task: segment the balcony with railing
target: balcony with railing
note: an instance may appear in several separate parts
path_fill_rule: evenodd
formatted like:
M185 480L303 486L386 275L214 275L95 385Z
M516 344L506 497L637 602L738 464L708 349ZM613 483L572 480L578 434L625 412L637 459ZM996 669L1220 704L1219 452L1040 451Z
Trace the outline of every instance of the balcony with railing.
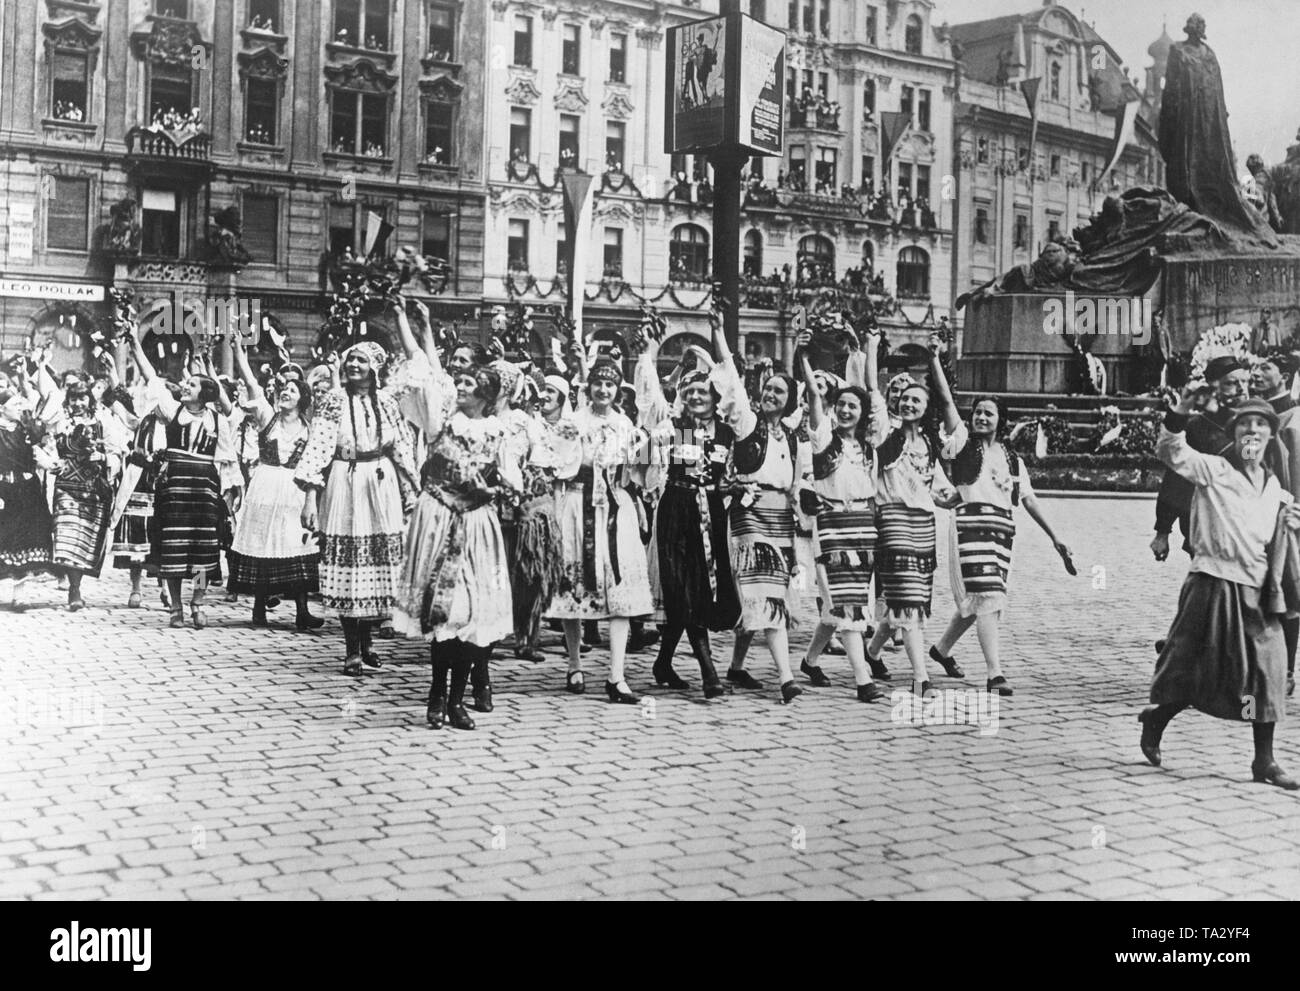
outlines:
M126 157L128 167L136 173L178 178L205 178L211 175L214 167L211 158L211 136L199 127L171 129L155 125L147 127L138 126L127 132L126 139L127 146Z

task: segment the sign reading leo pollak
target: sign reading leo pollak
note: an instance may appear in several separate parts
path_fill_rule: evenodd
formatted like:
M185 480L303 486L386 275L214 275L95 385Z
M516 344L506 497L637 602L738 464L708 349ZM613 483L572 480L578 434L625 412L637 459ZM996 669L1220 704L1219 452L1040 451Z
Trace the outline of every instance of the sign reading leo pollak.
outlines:
M752 154L782 155L784 108L782 90L785 71L785 33L746 16L735 12L669 28L667 50L665 151L676 153L731 149Z
M235 332L246 345L255 346L259 341L262 329L261 301L257 298L229 297L194 297L187 299L178 296L158 299L142 313L140 323L142 330L161 336L184 335L196 343L204 338L225 338Z

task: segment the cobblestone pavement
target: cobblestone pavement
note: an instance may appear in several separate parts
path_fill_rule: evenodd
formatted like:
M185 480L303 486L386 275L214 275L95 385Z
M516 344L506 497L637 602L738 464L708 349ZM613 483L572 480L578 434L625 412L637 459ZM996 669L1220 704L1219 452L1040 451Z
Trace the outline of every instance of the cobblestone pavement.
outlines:
M563 693L563 660L534 665L503 657L495 664L496 708L471 732L426 729L427 659L418 643L385 642L386 668L360 682L342 676L337 623L316 636L293 633L291 605L280 606L273 632L250 629L246 604L211 606L209 630L171 630L156 596L141 610L126 610L124 577L86 582L87 610L68 614L51 579L38 587L38 609L0 616L5 710L0 715L0 898L594 898L1294 898L1300 891L1300 799L1249 780L1250 732L1194 713L1179 717L1165 735L1165 769L1150 768L1139 755L1136 714L1145 699L1155 640L1170 620L1187 559L1156 565L1148 552L1150 500L1049 499L1044 506L1075 553L1081 576L1069 580L1040 531L1023 516L1003 648L1016 695L983 712L984 725L912 725L887 703L858 704L845 658L824 659L836 684L780 706L771 661L760 645L750 666L770 687L705 704L700 694L650 690L653 706L625 707ZM973 630L955 652L970 674L966 689L984 683ZM937 638L951 605L942 555L930 635ZM1300 772L1300 740L1283 724L1277 749L1283 766ZM648 689L651 655L632 655L629 680L636 690ZM598 652L589 655L590 688L602 683ZM905 678L906 662L897 652L885 660ZM729 655L729 637L714 638L719 658Z

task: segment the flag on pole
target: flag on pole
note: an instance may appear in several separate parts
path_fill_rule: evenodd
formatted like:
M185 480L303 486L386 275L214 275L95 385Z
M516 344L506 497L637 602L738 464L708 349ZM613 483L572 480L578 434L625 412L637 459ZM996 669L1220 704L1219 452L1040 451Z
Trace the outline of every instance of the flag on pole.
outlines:
M364 233L363 252L366 257L382 249L388 237L394 229L393 225L389 224L378 214L372 211L367 211L364 224Z
M567 266L566 277L570 308L570 318L573 322L575 338L579 343L583 342L582 309L584 299L587 237L582 236L590 220L586 209L592 178L590 174L575 170L567 170L562 173L563 202L566 228L565 254Z
M891 161L894 152L898 144L910 126L911 120L911 115L900 111L894 112L882 112L880 129L882 162L887 163Z
M1029 147L1029 162L1033 161L1038 123L1037 100L1038 93L1041 82L1041 77L1022 80L1018 85L1025 99L1031 115L1031 133Z
M1118 163L1126 147L1133 137L1137 115L1142 101L1130 91L1128 101L1117 116L1111 152L1108 158L1108 163L1102 173L1097 176L1098 188Z

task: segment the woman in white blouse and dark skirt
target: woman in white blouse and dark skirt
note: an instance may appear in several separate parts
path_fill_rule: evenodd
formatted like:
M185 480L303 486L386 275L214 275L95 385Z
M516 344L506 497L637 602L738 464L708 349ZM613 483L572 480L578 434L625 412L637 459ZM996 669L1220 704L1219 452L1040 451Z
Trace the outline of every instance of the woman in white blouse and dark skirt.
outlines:
M1300 508L1264 463L1264 453L1278 428L1278 417L1266 400L1251 399L1236 406L1226 428L1232 443L1224 456L1201 454L1188 445L1184 432L1195 392L1190 386L1166 417L1157 448L1158 457L1171 470L1195 484L1189 537L1193 550L1191 568L1180 595L1178 612L1159 658L1150 691L1151 706L1140 713L1142 753L1152 765L1161 765L1161 735L1173 716L1189 706L1219 718L1252 722L1256 755L1252 767L1253 779L1291 790L1300 789L1300 782L1285 774L1273 757L1274 727L1285 711L1286 650L1279 613L1265 606L1261 592L1270 576L1270 542L1293 538L1300 525Z

